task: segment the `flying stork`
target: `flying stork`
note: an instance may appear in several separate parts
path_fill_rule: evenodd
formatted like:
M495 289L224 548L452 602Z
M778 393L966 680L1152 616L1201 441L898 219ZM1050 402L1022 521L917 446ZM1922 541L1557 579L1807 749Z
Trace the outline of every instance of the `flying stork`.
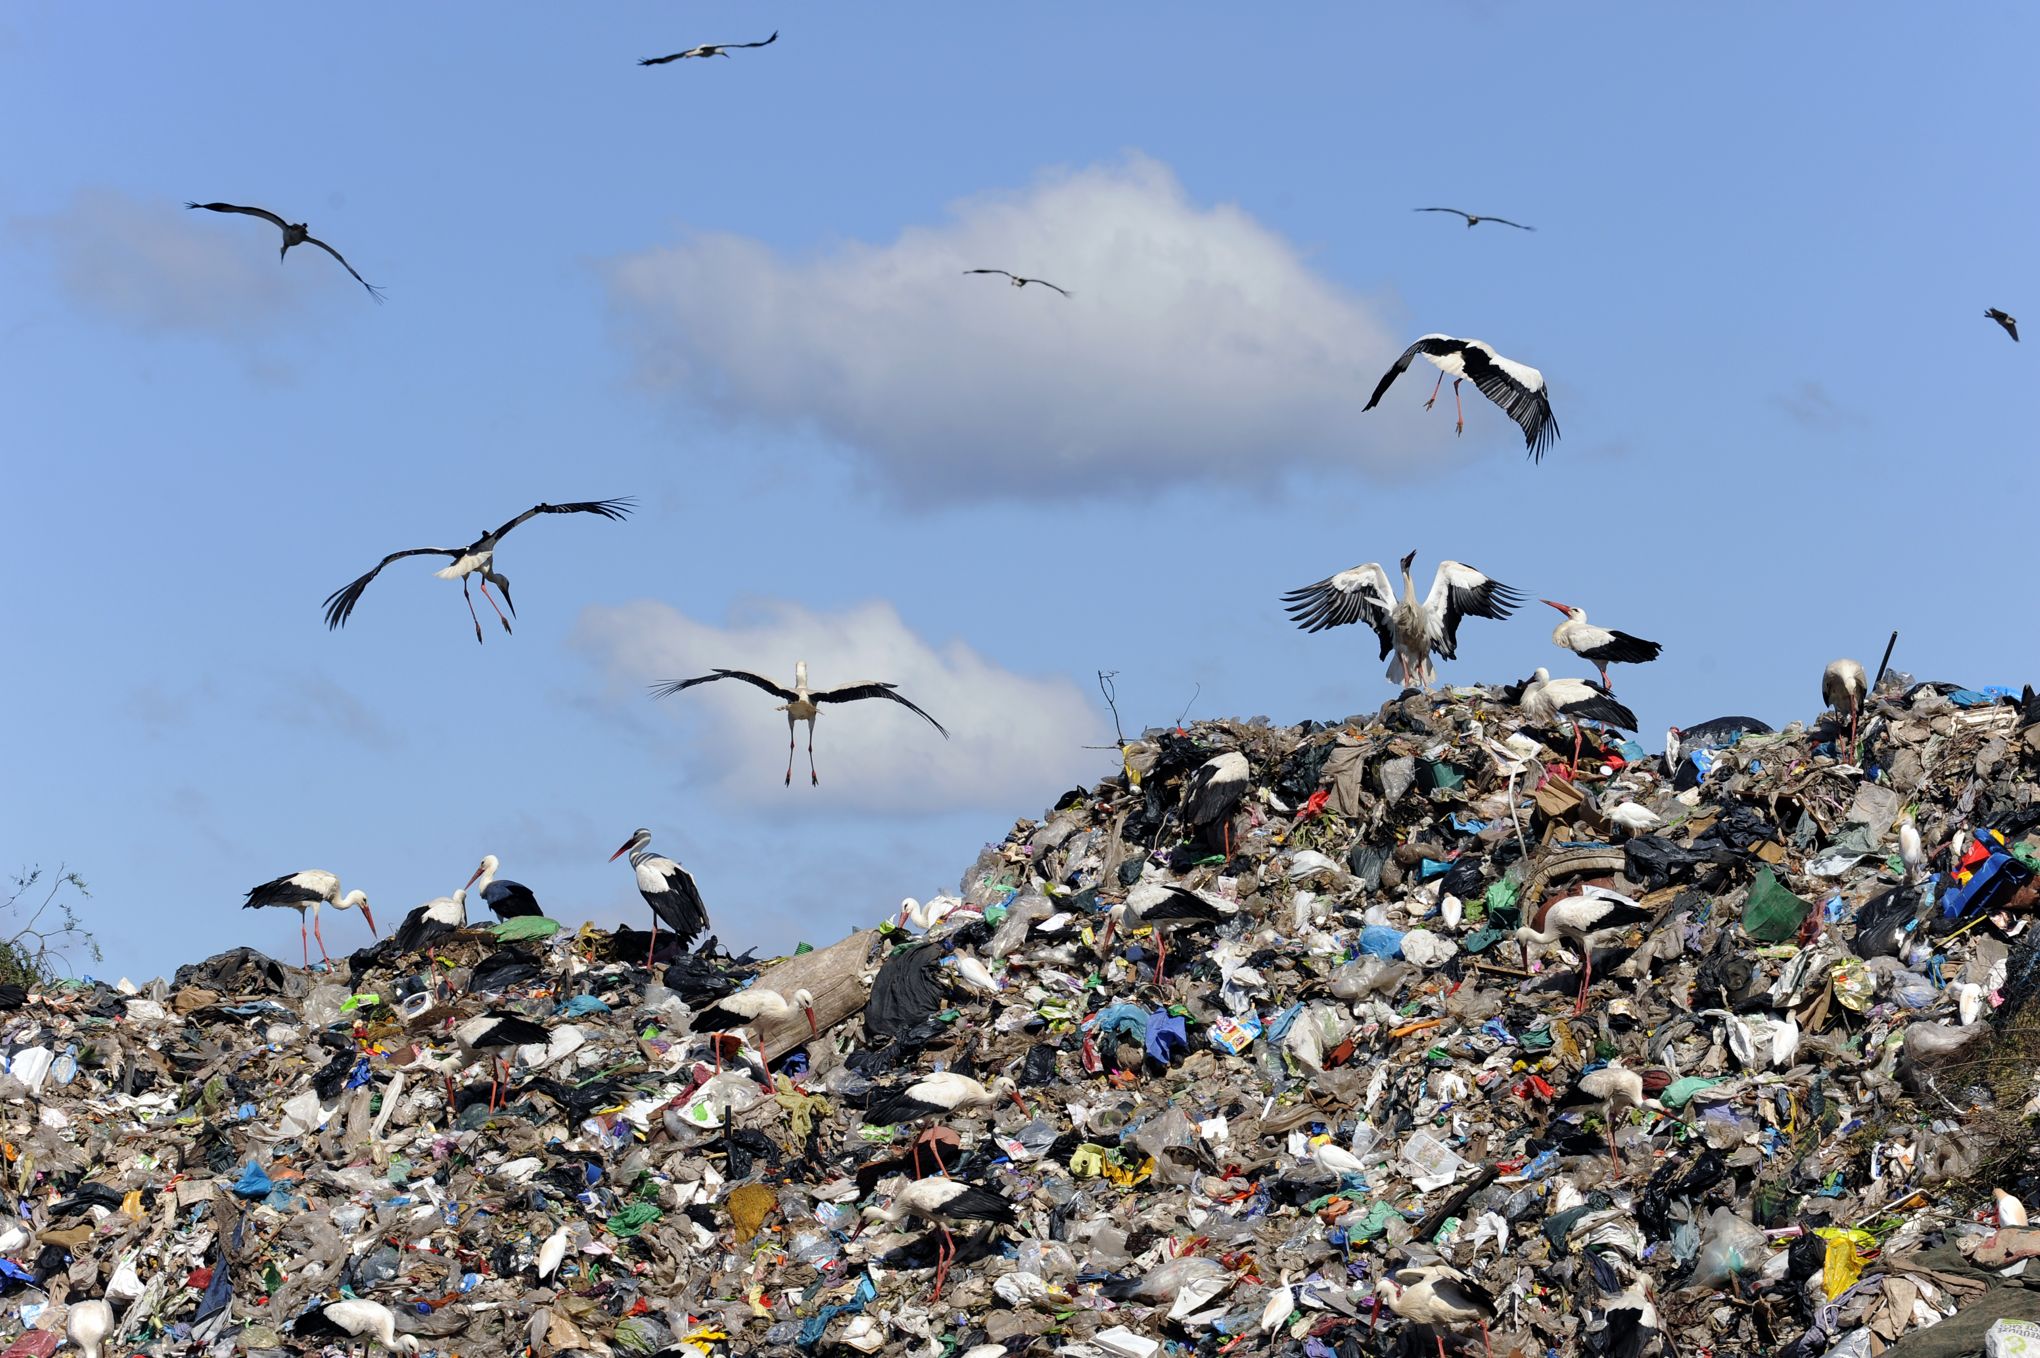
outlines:
M1464 421L1458 388L1463 380L1473 380L1478 390L1496 404L1522 428L1532 460L1538 462L1559 433L1541 371L1503 357L1485 342L1433 333L1422 336L1407 349L1381 379L1363 410L1373 409L1397 377L1407 369L1414 357L1421 354L1442 373L1424 409L1432 408L1445 375L1453 376L1458 432L1463 433Z
M1483 222L1491 222L1533 232L1535 228L1494 216L1470 214L1458 209L1446 207L1425 207L1412 210L1418 212L1433 212L1457 215L1465 219L1466 227L1471 228Z
M1653 916L1629 898L1606 888L1587 886L1579 894L1547 901L1513 933L1521 946L1524 972L1529 972L1532 945L1546 946L1563 939L1574 944L1582 954L1581 980L1575 1014L1584 1013L1592 975L1593 940L1599 935L1648 922Z
M996 1192L946 1176L903 1180L893 1194L889 1207L869 1206L862 1212L866 1221L881 1221L896 1226L909 1215L928 1222L940 1231L942 1241L931 1300L939 1299L957 1247L950 1226L975 1221L1011 1226L1018 1222L1011 1202Z
M1614 699L1607 689L1590 681L1569 678L1553 679L1545 667L1539 667L1525 684L1518 699L1519 706L1531 722L1547 727L1570 726L1574 742L1571 766L1576 772L1583 734L1580 720L1592 720L1632 732L1637 729L1637 719L1632 711Z
M2019 341L2016 319L2001 309L1993 307L1986 310L1986 317L2001 326L2015 343Z
M387 1306L365 1299L349 1298L318 1306L300 1315L289 1328L293 1336L303 1338L352 1339L368 1336L388 1351L418 1352L421 1341L413 1334L396 1334L394 1313Z
M663 920L684 948L710 927L708 914L692 875L675 860L650 852L651 830L642 827L609 858L611 862L628 853L636 876L639 891L655 915L647 959L647 967L655 954L658 924Z
M988 274L1006 276L1014 288L1022 288L1031 283L1038 284L1055 291L1067 298L1073 295L1069 291L1044 279L1019 276L1002 269L980 268L963 270L964 275Z
M683 59L728 56L730 50L761 48L777 41L778 34L775 29L771 36L761 42L705 44L665 56L639 60L639 66L653 66Z
M789 755L784 782L790 787L795 750L795 723L804 721L808 724L811 786L819 786L814 764L812 744L820 704L881 698L896 702L919 715L947 739L949 734L937 720L895 690L898 685L880 681L862 681L814 690L808 683L806 662L800 659L796 662L793 688L789 689L760 674L741 670L717 668L707 675L652 686L654 699L669 696L691 687L722 679L735 679L753 685L783 700L777 710L785 712L789 730Z
M500 865L497 856L489 854L483 856L475 873L467 883L500 921L518 917L540 916L544 913L531 890L523 884L507 879L499 880L496 875Z
M308 943L305 938L305 912L309 909L311 916L311 936L321 943L322 960L330 964L319 930L318 918L321 906L327 904L341 910L358 908L375 936L376 929L366 894L358 889L341 896L337 875L323 870L307 870L277 878L249 889L243 908L283 907L295 909L300 914L301 945L305 950L304 965L309 968Z
M1456 659L1456 630L1464 615L1506 620L1523 600L1521 593L1460 562L1446 560L1439 562L1428 594L1419 601L1411 573L1415 550L1400 559L1404 598L1397 603L1387 573L1379 563L1368 562L1283 595L1286 610L1299 627L1310 632L1363 621L1378 635L1382 660L1396 653L1388 676L1406 688L1420 686L1428 692L1436 678L1431 654Z
M1610 663L1648 663L1656 660L1662 652L1661 644L1641 639L1623 632L1590 625L1584 609L1545 599L1542 602L1566 615L1566 621L1558 625L1551 634L1554 644L1596 664L1600 672L1600 681L1603 687L1609 686L1607 667Z
M279 257L281 261L293 246L307 243L317 246L332 256L379 302L383 300L381 289L366 282L338 251L324 241L310 235L306 223L289 223L276 214L261 208L235 205L222 202L202 203L186 201L186 209L201 209L224 213L235 213L259 217L277 226L283 234Z
M1433 1328L1440 1358L1445 1358L1443 1339L1435 1330L1450 1329L1478 1322L1488 1356L1493 1357L1488 1323L1497 1315L1492 1297L1461 1271L1442 1264L1423 1267L1406 1267L1391 1271L1376 1283L1376 1294L1397 1316Z
M616 521L626 517L635 503L631 496L600 501L536 505L492 531L485 531L472 543L462 548L424 547L397 551L383 558L375 568L328 596L323 605L329 631L345 625L366 588L383 568L402 558L421 555L446 556L453 564L434 573L438 579L460 579L479 643L484 637L468 591L468 576L479 573L483 578L480 588L484 598L495 609L506 633L512 631L510 622L486 591L493 582L515 615L507 577L493 571L494 552L503 537L514 528L539 514L592 513Z
M1858 726L1862 705L1868 694L1868 677L1860 663L1850 658L1841 658L1831 662L1825 667L1821 687L1822 700L1835 712L1848 715L1850 731L1849 760L1855 760Z

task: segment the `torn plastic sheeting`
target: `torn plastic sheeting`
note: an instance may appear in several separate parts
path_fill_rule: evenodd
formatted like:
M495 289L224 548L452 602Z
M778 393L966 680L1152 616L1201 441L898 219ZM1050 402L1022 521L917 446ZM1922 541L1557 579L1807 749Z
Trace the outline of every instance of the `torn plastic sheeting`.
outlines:
M860 1313L877 1295L877 1287L867 1272L859 1281L851 1299L846 1302L825 1307L801 1325L796 1342L803 1349L813 1347L822 1337L831 1321L840 1315Z

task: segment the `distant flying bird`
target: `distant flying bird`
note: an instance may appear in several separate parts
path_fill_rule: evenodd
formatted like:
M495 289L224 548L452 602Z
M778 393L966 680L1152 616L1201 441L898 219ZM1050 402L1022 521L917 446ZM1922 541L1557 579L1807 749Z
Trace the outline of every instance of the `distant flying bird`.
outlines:
M1423 408L1432 408L1445 376L1453 376L1458 432L1463 434L1464 420L1459 391L1462 380L1473 380L1478 390L1508 414L1522 429L1532 458L1537 462L1560 433L1552 413L1544 376L1539 370L1503 357L1485 342L1433 333L1420 337L1401 356L1380 381L1362 411L1373 409L1394 381L1420 353L1442 373Z
M379 302L383 300L381 289L366 282L336 249L318 238L311 236L305 223L288 223L277 215L262 208L235 205L221 202L201 203L186 201L186 209L201 209L225 213L236 213L259 217L276 225L283 232L283 241L279 256L281 260L293 246L307 243L317 246L332 256Z
M652 831L640 827L628 841L611 856L609 862L628 854L636 876L638 889L655 916L646 965L655 954L658 923L664 921L683 947L708 930L710 924L705 905L691 874L676 861L651 852L649 847Z
M669 63L677 60L694 58L727 57L730 50L761 48L776 42L778 34L775 29L771 36L761 42L706 44L665 56L639 60L638 65L651 66Z
M1988 308L1985 314L1987 318L1993 320L2002 327L2014 342L2019 342L2016 319L1999 308Z
M731 669L715 669L709 674L682 681L664 683L651 687L654 699L672 695L694 686L722 679L736 679L759 688L784 700L776 710L785 711L789 729L789 755L784 781L790 787L795 748L795 723L805 721L809 727L808 750L810 761L811 786L819 786L813 758L814 729L820 704L881 698L896 702L921 716L947 739L949 734L941 724L914 703L896 692L897 685L880 681L859 681L823 689L810 689L805 660L796 662L794 686L790 689L758 673Z
M540 916L543 912L532 891L522 884L508 879L498 880L496 875L500 865L495 854L485 854L467 886L473 888L480 883L476 893L500 921L516 917Z
M1299 627L1312 632L1355 622L1365 622L1380 638L1380 659L1396 653L1388 676L1407 687L1430 688L1436 679L1431 654L1456 659L1456 632L1461 618L1468 615L1498 620L1508 618L1524 598L1519 592L1461 563L1445 559L1438 564L1429 592L1420 602L1415 590L1410 568L1417 554L1413 551L1400 560L1404 595L1398 604L1386 572L1379 563L1369 562L1283 595L1286 610Z
M602 501L536 505L492 531L485 531L472 543L462 548L424 547L395 552L383 558L375 568L328 596L323 605L329 630L345 625L365 589L383 568L402 558L421 555L438 555L450 558L453 564L434 573L439 579L460 579L479 643L484 637L468 591L468 577L479 572L484 579L480 587L484 598L495 609L506 633L511 631L510 621L487 593L488 584L495 584L514 617L515 611L506 577L493 571L493 555L501 539L515 527L540 514L592 513L614 520L625 519L635 502L630 496Z
M1004 276L1010 279L1012 287L1021 288L1033 282L1053 290L1066 297L1073 296L1067 290L1043 279L1019 276L1002 269L981 269L964 270L965 275L980 274L992 274Z
M1446 213L1463 217L1469 229L1483 222L1491 222L1534 232L1535 228L1494 216L1485 216L1466 213L1458 209L1446 207L1426 207L1413 210L1417 212L1435 212Z
M305 911L311 911L311 936L320 942L323 960L331 963L318 930L318 918L321 905L330 904L337 909L359 909L375 936L376 930L366 894L358 889L341 896L337 875L324 870L307 870L277 878L249 889L243 908L285 907L297 910L300 915L302 944L305 948L305 966L309 968L308 943L305 938Z
M1554 644L1596 664L1600 672L1600 683L1608 687L1607 666L1611 663L1646 663L1656 660L1663 650L1660 644L1638 638L1626 633L1588 624L1585 610L1546 599L1540 601L1567 615L1567 620L1554 629L1552 636Z
M1576 771L1582 739L1581 720L1590 720L1634 732L1638 724L1633 712L1615 699L1605 687L1590 681L1569 678L1553 679L1546 668L1538 667L1521 690L1517 700L1527 719L1542 726L1568 725L1574 737L1573 766Z
M1856 758L1858 724L1862 705L1868 694L1868 677L1860 663L1850 658L1841 658L1831 662L1825 667L1821 687L1822 700L1834 711L1848 715L1850 727L1849 759Z

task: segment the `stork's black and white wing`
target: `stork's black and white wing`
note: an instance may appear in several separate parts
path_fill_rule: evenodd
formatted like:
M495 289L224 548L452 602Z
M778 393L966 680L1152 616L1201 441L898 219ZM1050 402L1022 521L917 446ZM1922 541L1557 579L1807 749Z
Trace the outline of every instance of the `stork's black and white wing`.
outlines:
M753 685L787 702L794 702L799 696L794 690L784 687L768 677L751 672L731 669L716 669L709 674L682 681L675 681L653 686L651 691L655 698L673 695L687 688L721 679L735 679Z
M1543 374L1535 368L1502 357L1483 342L1466 341L1460 355L1467 377L1486 396L1514 420L1524 432L1526 445L1534 461L1538 461L1560 433L1553 416Z
M201 209L224 213L235 213L255 216L271 222L281 230L288 230L288 224L276 214L262 208L230 204L221 202L201 203L188 201L185 205L187 209Z
M826 689L811 690L809 696L815 702L843 702L877 698L887 699L902 705L919 715L947 738L948 734L945 728L929 714L895 690L897 685L878 681L860 681L852 683L834 686Z
M369 284L337 250L318 238L307 235L304 243L318 246L338 261L369 293L378 302L384 300L381 289L375 285Z
M938 1209L945 1215L957 1220L977 1220L1009 1225L1016 1224L1017 1220L1011 1201L991 1190L960 1180L953 1180L954 1186Z
M2001 309L1997 308L1988 308L1985 314L1987 318L2000 325L2014 342L2018 342L2019 338L2016 319Z
M1478 219L1482 222L1491 222L1533 232L1536 228L1507 219L1491 216L1483 216Z
M1462 617L1469 615L1498 620L1508 618L1523 601L1521 593L1459 562L1447 560L1440 562L1424 607L1431 644L1446 659L1456 659L1456 631Z
M429 547L399 551L384 557L375 568L329 595L324 602L325 620L330 630L343 626L351 615L365 589L381 570L393 562L408 557L420 555L441 555L457 561L466 549L433 548Z
M656 916L686 945L710 929L710 918L692 874L674 860L654 855L636 864L635 873L640 892Z
M1044 279L1036 278L1023 278L1021 282L1037 284L1055 291L1066 297L1073 296L1069 291Z
M1380 641L1380 657L1386 659L1393 647L1392 618L1396 603L1388 575L1380 563L1367 563L1282 595L1286 610L1299 627L1311 632L1362 621L1376 632Z
M1472 215L1458 209L1434 206L1415 209L1412 211L1421 212L1443 213L1459 216L1467 220L1469 225L1473 222Z
M1374 408L1399 375L1407 370L1413 360L1419 353L1439 353L1438 341L1448 339L1444 336L1426 335L1406 348L1393 365L1381 378L1363 409L1363 413Z
M506 522L490 536L494 539L500 539L517 526L540 514L593 513L612 520L620 520L628 516L634 506L634 497L621 497L593 502L578 502L563 504L539 504Z
M1217 924L1229 918L1222 909L1203 897L1181 888L1172 888L1163 899L1147 906L1140 911L1140 919L1145 924L1169 924L1194 925Z
M776 42L778 34L775 29L768 39L757 42L733 44L718 44L719 48L740 49L759 48Z
M962 271L965 275L988 274L999 275L1012 279L1017 277L1004 269L988 268L978 268Z
M1578 680L1584 687L1591 690L1591 695L1562 705L1560 709L1566 716L1594 721L1631 731L1638 730L1638 722L1634 712L1613 697L1611 690L1591 680Z

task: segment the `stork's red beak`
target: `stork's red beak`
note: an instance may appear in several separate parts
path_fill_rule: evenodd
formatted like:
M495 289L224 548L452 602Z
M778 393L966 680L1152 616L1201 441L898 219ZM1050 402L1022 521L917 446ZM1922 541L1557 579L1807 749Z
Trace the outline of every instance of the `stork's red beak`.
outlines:
M631 850L636 841L635 835L632 840L628 841L614 853L613 853L608 861L612 862L621 857Z
M468 880L463 889L470 887L478 880L483 873L484 869L479 866Z
M1017 1089L1011 1092L1010 1096L1014 1104L1019 1107L1023 1114L1031 1117L1031 1110Z
M380 938L370 908L365 902L360 907L361 913L371 929L372 937Z
M804 1010L811 1030L811 1038L818 1037L819 1033L817 1019L813 1007L809 1006Z
M1569 606L1544 598L1541 602L1563 613L1569 614L1572 610Z

